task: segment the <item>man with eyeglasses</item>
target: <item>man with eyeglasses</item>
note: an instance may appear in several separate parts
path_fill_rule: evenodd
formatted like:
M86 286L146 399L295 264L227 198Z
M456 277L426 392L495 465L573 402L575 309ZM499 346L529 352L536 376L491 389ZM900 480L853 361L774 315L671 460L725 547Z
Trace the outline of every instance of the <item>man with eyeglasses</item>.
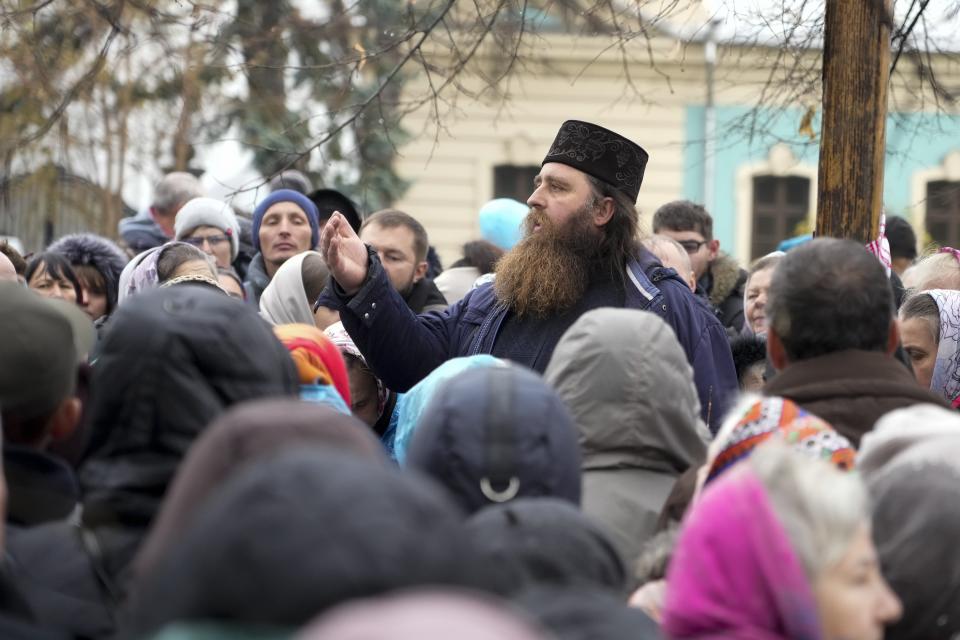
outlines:
M663 205L655 212L653 220L653 232L675 239L687 252L697 280L697 293L707 300L728 332L737 336L741 331L744 323L744 292L747 274L732 257L720 251L720 242L713 237L713 219L703 206L687 200L678 200Z
M214 257L218 268L230 268L239 251L239 226L234 210L226 203L212 198L203 197L192 199L185 204L178 213L175 222L175 239L192 245Z

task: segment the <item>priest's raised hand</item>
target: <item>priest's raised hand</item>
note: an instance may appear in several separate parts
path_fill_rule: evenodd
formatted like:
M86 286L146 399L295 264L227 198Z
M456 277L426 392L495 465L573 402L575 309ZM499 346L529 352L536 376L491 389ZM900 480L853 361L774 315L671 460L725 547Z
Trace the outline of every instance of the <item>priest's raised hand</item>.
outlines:
M368 266L368 254L366 246L355 233L346 219L340 212L334 212L321 233L320 251L332 276L348 296L356 294L366 278Z

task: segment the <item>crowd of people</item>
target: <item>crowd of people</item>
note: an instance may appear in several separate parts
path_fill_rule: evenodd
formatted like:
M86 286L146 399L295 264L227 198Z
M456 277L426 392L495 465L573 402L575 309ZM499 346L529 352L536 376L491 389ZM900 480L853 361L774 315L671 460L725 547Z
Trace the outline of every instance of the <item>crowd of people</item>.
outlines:
M151 207L121 223L116 241L92 233L71 234L28 256L0 244L0 417L3 421L0 638L303 639L615 640L720 638L805 640L934 639L960 638L960 561L952 549L960 519L960 251L948 248L920 257L909 224L893 217L878 243L816 238L742 266L720 248L709 211L689 200L665 203L643 224L635 206L649 155L633 141L590 122L566 121L545 156L527 203L494 199L477 214L478 236L445 271L417 217L392 208L363 215L349 198L294 171L280 173L250 215L207 196L193 175L173 172L158 182Z

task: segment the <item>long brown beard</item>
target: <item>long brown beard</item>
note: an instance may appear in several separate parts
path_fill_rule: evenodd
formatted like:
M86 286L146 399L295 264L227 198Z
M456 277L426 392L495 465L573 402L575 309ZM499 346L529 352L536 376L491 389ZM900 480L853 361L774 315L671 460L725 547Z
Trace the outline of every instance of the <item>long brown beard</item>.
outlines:
M590 280L591 265L596 255L602 236L591 221L592 205L580 209L565 223L559 226L551 222L543 212L535 209L530 211L524 222L525 237L496 264L495 290L499 301L505 304L520 317L528 316L543 317L569 310L583 297ZM540 225L539 232L532 231L535 225Z

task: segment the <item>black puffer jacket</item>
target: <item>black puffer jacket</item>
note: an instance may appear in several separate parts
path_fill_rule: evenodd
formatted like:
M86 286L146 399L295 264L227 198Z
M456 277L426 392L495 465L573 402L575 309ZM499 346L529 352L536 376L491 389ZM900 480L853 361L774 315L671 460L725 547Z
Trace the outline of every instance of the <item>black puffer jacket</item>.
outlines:
M82 515L77 522L62 521L11 533L8 546L18 582L40 623L66 629L80 637L99 637L111 631L112 608L121 598L124 572L153 518L185 452L208 423L233 404L246 399L270 396L295 396L298 391L296 372L287 352L254 310L210 288L183 285L149 292L121 307L113 317L94 375L88 414L91 441L79 473L82 492Z
M233 623L245 627L299 627L337 603L419 585L469 585L478 578L477 564L464 534L461 514L440 489L419 477L339 451L307 447L297 451L287 451L246 468L214 493L184 533L180 543L135 592L121 628L121 638L141 638L173 621L202 620Z

